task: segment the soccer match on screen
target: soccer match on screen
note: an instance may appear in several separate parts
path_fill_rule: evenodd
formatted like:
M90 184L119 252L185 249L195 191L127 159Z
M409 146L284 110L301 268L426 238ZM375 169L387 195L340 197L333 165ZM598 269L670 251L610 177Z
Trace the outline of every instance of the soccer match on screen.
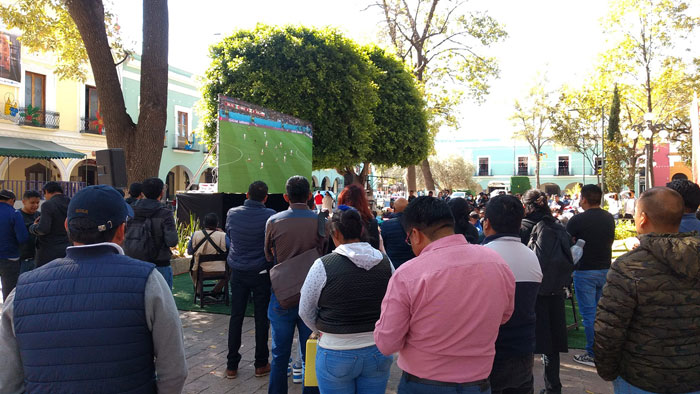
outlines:
M224 96L219 96L219 178L218 191L226 193L246 193L249 183L261 179L269 180L269 193L284 193L285 182L290 176L297 175L310 176L312 168L312 128L310 123L278 112Z

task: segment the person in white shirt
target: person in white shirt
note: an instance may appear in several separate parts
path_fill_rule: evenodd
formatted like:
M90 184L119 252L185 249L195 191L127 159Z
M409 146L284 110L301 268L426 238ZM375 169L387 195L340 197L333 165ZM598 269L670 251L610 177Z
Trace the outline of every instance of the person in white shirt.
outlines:
M624 214L623 218L628 219L634 220L633 217L634 217L636 202L635 194L634 190L630 190L629 192L629 196L626 200L624 206Z

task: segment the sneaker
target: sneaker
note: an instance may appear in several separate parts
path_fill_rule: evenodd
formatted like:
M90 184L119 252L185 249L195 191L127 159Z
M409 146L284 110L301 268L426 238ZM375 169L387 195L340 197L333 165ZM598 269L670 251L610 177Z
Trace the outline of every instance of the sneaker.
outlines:
M287 372L287 377L291 376L292 374L292 358L289 359L289 360Z
M298 384L302 383L303 379L302 367L300 365L294 364L292 367L292 373L293 383Z
M595 361L594 357L586 353L578 355L574 355L574 361L578 362L578 363L592 367L595 367Z
M225 373L225 377L228 379L236 379L237 377L237 370L234 370L226 369Z
M255 368L255 377L263 377L269 375L271 370L271 366L269 363L263 367Z

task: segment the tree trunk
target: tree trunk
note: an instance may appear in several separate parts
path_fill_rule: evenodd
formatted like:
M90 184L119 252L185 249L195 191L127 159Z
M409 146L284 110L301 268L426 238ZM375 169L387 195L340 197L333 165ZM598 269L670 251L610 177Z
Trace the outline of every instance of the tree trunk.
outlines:
M141 181L148 177L157 176L162 154L162 146L167 118L167 65L168 43L168 9L166 0L143 0L143 36L141 78L141 101L138 127L127 113L117 71L109 44L105 27L103 4L101 0L66 0L65 4L81 35L91 64L100 102L100 112L104 122L108 147L125 149L128 182Z
M408 192L412 191L416 191L417 186L416 183L416 167L413 165L406 167L406 182L407 190Z
M539 152L537 153L536 154L536 166L535 171L536 185L536 189L540 190L540 156Z
M422 161L421 166L425 182L426 189L429 191L434 191L435 189L435 184L431 171L429 162L427 158Z

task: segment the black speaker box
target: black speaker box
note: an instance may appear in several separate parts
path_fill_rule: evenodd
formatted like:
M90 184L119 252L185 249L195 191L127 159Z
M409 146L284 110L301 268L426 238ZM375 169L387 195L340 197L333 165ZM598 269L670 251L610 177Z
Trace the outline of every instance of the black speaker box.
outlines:
M97 165L98 180L98 184L103 184L112 186L116 188L127 188L127 175L125 161L125 155L123 149L119 148L114 148L112 149L100 150L95 152Z

